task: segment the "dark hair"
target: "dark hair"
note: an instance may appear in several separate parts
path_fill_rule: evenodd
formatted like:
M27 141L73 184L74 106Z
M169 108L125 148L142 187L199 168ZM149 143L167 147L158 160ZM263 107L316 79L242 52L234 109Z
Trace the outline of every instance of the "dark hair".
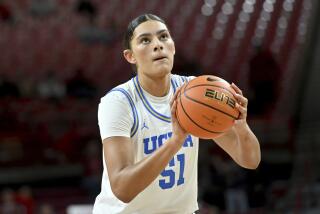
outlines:
M132 20L129 24L127 28L127 30L124 37L124 48L127 49L131 49L131 45L130 43L132 39L135 28L139 26L140 24L150 20L153 20L161 22L165 24L166 24L164 20L157 16L153 14L143 14Z

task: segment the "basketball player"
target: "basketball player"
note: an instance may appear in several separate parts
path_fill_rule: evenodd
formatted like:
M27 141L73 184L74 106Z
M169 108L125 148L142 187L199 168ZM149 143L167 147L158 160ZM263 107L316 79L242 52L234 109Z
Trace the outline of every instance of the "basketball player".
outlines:
M129 24L125 38L125 48L123 55L128 62L136 66L137 76L127 82L116 87L107 93L101 100L99 105L98 116L100 132L103 143L104 168L101 193L96 197L93 214L191 214L198 210L197 197L197 184L198 138L190 135L180 127L175 116L176 106L176 99L180 86L192 78L171 74L175 50L175 46L165 23L161 18L151 14L146 14L138 17ZM213 140L224 150L241 166L246 168L255 169L260 161L260 151L259 142L246 123L247 100L242 94L240 89L233 84L232 86L236 92L237 106L240 112L240 117L230 131Z

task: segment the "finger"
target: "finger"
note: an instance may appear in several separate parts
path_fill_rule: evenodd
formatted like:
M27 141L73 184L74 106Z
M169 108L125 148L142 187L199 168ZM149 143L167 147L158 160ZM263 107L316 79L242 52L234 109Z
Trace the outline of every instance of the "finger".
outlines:
M237 103L236 106L236 107L239 111L240 112L239 119L245 119L247 115L247 108L246 108L242 106Z
M235 94L235 97L238 103L244 107L247 107L248 103L248 99L245 97L239 94Z
M237 86L233 83L231 84L232 88L236 91L236 93L243 95L242 90Z
M173 123L176 119L176 114L177 102L178 101L174 100L171 106L171 115L172 121Z
M183 87L179 87L176 92L174 96L174 99L178 99L176 98L180 95L181 91L181 88Z
M172 98L170 100L170 106L172 106L175 99L176 99L177 93L177 91Z
M174 100L171 106L171 113L174 114L176 109L177 103L177 102L178 101Z
M177 89L174 95L171 99L170 102L170 106L172 106L174 99L175 101L180 93L182 87L180 87L178 88Z

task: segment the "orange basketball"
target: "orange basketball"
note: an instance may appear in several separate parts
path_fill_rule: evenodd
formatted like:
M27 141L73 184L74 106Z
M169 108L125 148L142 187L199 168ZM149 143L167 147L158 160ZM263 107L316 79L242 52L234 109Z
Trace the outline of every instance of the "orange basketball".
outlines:
M239 110L235 107L236 103L236 100L233 95L235 92L229 83L221 78L211 75L205 75L194 78L183 86L177 99L177 105L176 116L181 127L191 134L200 138L207 139L212 139L222 134L229 129L230 129L234 122L239 116Z

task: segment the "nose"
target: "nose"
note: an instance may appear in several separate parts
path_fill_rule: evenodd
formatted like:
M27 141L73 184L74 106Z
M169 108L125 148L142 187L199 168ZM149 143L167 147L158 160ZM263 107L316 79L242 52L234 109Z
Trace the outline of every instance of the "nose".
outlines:
M162 42L157 39L155 40L154 51L163 50L163 44L161 43Z

